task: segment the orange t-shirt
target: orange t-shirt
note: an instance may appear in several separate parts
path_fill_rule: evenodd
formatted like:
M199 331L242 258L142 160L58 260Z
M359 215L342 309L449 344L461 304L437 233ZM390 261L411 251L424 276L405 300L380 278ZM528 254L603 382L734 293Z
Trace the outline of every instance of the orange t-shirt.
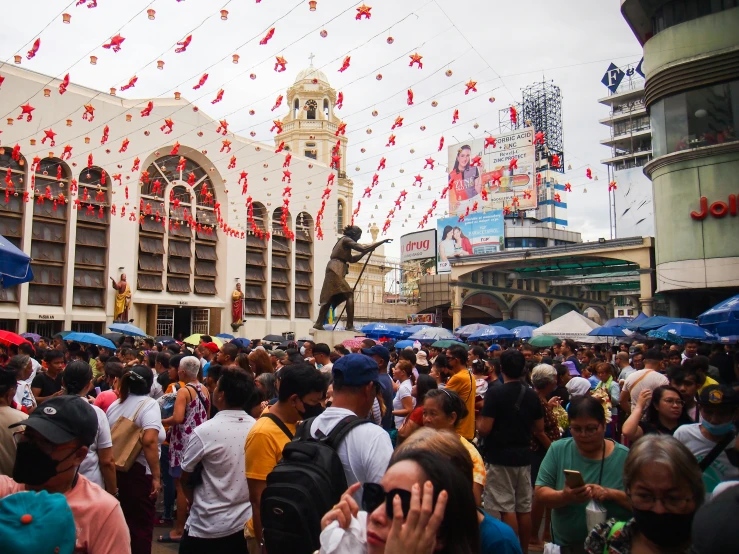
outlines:
M119 503L114 497L80 474L77 483L65 496L74 516L76 528L76 539L75 554L131 554L129 530ZM0 476L0 498L26 490L25 485L20 484L6 476Z

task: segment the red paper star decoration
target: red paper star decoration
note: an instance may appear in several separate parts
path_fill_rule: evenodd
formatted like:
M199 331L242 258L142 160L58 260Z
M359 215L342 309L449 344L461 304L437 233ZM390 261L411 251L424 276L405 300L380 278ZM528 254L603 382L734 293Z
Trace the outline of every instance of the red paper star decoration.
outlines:
M538 131L535 135L534 144L537 145L535 144L543 145L544 143L545 137L545 133L541 131Z
M53 147L56 145L55 140L56 133L51 129L43 131L45 135L44 137L41 141L42 144L45 144L46 140L50 140L50 146Z
M395 120L391 128L391 130L393 130L397 128L402 127L404 118L399 116L395 119Z
M23 119L24 115L26 116L26 121L29 122L33 120L32 112L36 109L28 103L25 105L21 105L22 113L17 117L17 121Z
M617 190L617 185L615 181L613 181L609 183L609 189L608 187L609 192L613 190Z
M428 158L426 159L425 160L425 164L423 169L427 169L428 168L432 170L434 169L434 165L435 161L433 158Z
M516 158L512 158L509 164L509 170L518 169L517 160Z
M356 20L360 20L364 17L366 19L371 19L371 11L372 7L362 4L360 7L356 8L357 14L355 17Z
M484 149L486 150L489 146L495 148L497 140L494 136L490 136L485 138L485 142Z
M109 43L103 45L103 48L107 49L111 49L116 53L121 50L121 45L125 40L125 38L118 34L111 38Z
M422 61L423 56L422 56L417 53L412 54L414 55L410 55L411 61L409 65L409 67L411 67L415 64L417 64L419 69L422 69L423 65L421 59Z
M475 156L471 162L470 166L471 165L473 167L479 167L481 164L481 156Z
M288 63L286 59L285 58L281 56L277 56L276 58L276 62L274 67L274 71L278 72L282 72L286 71L286 64Z
M477 92L476 86L477 82L472 80L471 80L466 83L466 86L465 95L468 95L470 91L471 92Z
M587 168L586 171L586 176L588 179L592 179L592 172L590 168Z

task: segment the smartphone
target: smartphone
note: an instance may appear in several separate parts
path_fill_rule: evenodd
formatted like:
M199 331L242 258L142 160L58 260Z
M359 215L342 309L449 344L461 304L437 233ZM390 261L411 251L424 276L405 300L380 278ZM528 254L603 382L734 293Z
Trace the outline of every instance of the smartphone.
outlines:
M95 389L96 395L100 395L101 393L101 389L98 385L98 387L95 387Z
M569 470L564 470L566 485L567 483L568 487L573 489L585 486L585 483L581 474L579 471Z

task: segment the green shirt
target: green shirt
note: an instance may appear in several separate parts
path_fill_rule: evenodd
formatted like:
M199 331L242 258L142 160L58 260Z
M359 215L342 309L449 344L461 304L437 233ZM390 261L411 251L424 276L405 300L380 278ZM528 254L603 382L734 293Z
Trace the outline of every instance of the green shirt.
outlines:
M564 470L580 471L586 484L598 484L601 464L601 460L584 458L579 452L573 438L568 438L553 442L540 467L535 486L544 486L559 491L564 489L565 481ZM585 511L587 503L573 504L552 510L551 524L553 543L562 546L582 546L588 534ZM624 463L629 451L622 445L614 443L615 448L611 454L605 458L603 465L603 473L600 485L606 488L623 491L623 471ZM627 521L633 516L630 512L611 500L602 503L607 512L607 519L614 518L620 521Z

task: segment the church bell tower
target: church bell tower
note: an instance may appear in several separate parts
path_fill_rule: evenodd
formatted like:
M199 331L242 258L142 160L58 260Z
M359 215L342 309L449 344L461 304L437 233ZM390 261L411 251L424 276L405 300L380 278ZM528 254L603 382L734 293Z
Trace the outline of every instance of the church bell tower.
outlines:
M290 111L282 120L283 132L275 137L275 146L284 141L285 149L296 155L312 159L325 166L331 166L332 151L338 142L341 159L334 199L337 203L338 220L336 227L337 231L350 224L353 207L353 183L346 175L346 152L348 140L346 136L337 133L341 120L334 112L338 93L331 87L325 74L313 66L314 55L310 54L311 66L297 74L294 84L287 90L287 104Z

